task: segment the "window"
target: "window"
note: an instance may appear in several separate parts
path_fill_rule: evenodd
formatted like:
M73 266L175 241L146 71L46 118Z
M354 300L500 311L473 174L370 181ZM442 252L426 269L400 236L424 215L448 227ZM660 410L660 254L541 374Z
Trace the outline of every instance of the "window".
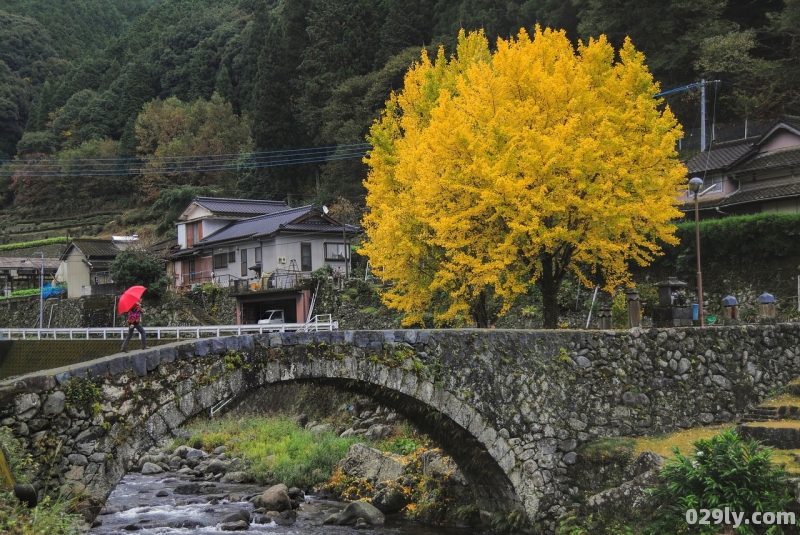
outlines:
M226 268L228 264L228 257L227 253L222 253L220 254L215 254L213 257L213 263L214 269Z
M195 260L191 260L188 262L189 280L190 282L194 283L195 281L195 271L196 267L195 264Z
M241 274L242 277L246 277L248 276L247 267L247 250L243 248L240 252Z
M236 259L236 255L235 251L231 251L229 252L228 253L228 263L235 263Z
M301 243L301 271L312 271L311 247L311 243Z
M344 244L340 243L325 243L325 260L344 260L345 248Z
M708 191L708 193L717 192L722 192L722 175L717 175L712 177L706 177L704 180L703 191Z
M260 246L255 248L255 263L257 264L261 264L262 260L262 250Z

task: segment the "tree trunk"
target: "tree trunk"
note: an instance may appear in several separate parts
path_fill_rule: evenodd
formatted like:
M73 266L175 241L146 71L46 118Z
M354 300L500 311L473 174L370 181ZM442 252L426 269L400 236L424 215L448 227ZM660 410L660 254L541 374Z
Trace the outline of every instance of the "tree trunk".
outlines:
M488 328L489 326L488 313L486 305L486 296L484 291L481 291L479 297L472 303L471 310L471 315L478 328Z
M542 255L542 272L537 284L542 294L544 323L543 326L546 329L554 329L558 327L559 311L558 300L557 298L560 285L563 279L564 271L559 268L556 261L557 257L549 254Z
M543 307L543 327L546 329L554 329L558 327L559 311L558 301L557 297L560 284L554 280L547 281L540 279L539 287L542 295Z

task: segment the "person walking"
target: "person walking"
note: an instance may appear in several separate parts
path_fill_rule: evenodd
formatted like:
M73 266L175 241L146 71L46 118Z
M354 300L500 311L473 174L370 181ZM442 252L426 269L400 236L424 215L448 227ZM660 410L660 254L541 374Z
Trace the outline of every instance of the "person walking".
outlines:
M133 335L134 329L138 331L140 334L142 349L147 349L146 336L145 331L141 324L141 314L145 311L141 306L141 302L136 302L127 314L127 320L129 331L122 345L122 352L128 352L127 346Z

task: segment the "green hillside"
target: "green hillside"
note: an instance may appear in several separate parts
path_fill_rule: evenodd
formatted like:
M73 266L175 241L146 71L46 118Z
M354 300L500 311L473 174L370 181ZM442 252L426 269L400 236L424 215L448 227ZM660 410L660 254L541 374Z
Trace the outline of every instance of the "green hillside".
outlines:
M604 32L617 48L627 35L644 54L654 76L664 90L708 78L722 81L710 95L715 121L771 119L782 113L800 113L796 89L800 75L796 30L800 25L800 0L662 2L657 0L504 0L191 0L77 0L73 2L7 0L0 7L0 158L20 158L0 166L0 241L18 241L71 233L93 235L149 229L160 234L169 230L177 208L197 193L329 203L340 196L361 203L366 168L359 158L271 167L197 168L209 155L360 144L392 90L400 88L404 73L425 46L432 54L441 45L451 54L459 29L483 29L490 42L539 25L564 29L570 38L587 40ZM665 97L686 130L699 126L698 91L688 91ZM193 157L192 164L168 167L160 164L176 157ZM86 222L73 221L78 213Z

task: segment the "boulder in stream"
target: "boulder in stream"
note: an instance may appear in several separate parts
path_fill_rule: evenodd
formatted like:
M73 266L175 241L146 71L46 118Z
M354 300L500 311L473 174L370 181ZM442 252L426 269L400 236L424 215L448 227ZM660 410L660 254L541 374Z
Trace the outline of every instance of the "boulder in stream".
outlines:
M385 521L385 517L382 512L372 505L364 501L357 501L349 504L342 512L337 515L333 515L324 521L327 524L334 523L338 525L342 525L355 524L359 519L363 519L367 523L371 525L383 525Z
M256 496L253 500L253 504L256 509L261 509L269 511L277 511L292 510L292 504L288 492L288 487L284 484L279 484L265 490L262 494Z

